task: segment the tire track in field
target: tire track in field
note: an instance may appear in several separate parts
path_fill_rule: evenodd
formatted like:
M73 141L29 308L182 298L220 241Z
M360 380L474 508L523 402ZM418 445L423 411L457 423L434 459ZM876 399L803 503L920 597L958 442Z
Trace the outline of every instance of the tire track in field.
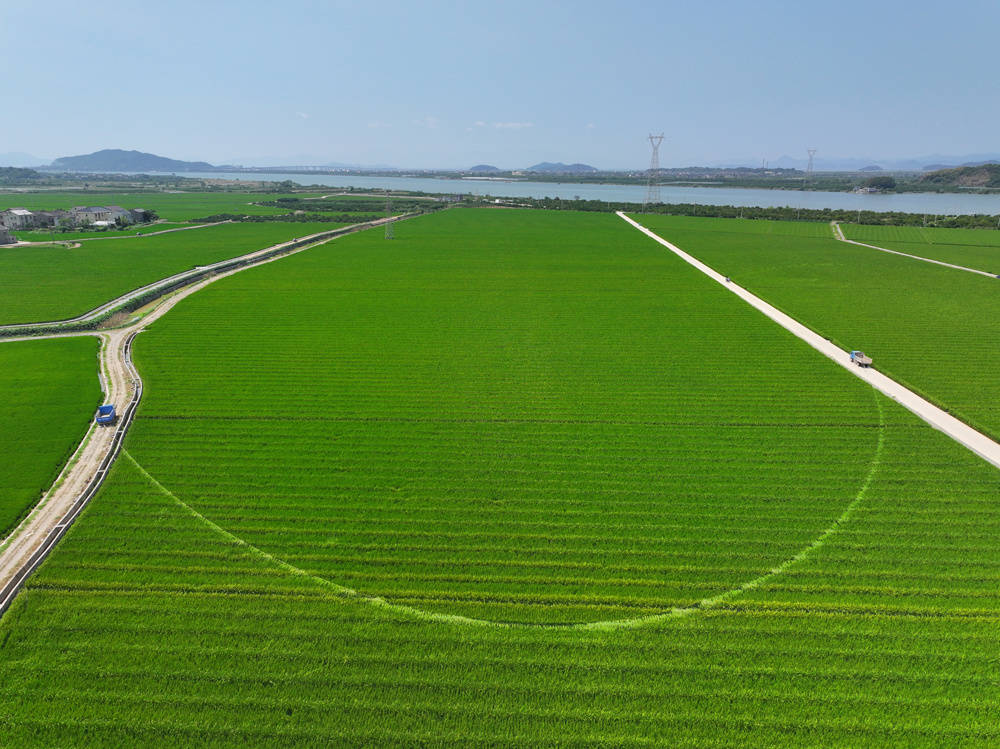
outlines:
M795 554L764 573L738 586L684 607L675 607L661 613L628 618L569 624L554 624L499 621L430 611L404 604L394 603L382 597L369 595L306 571L250 543L222 527L185 502L156 479L126 450L122 453L152 486L179 506L188 514L222 537L246 550L255 557L268 562L293 575L310 580L331 591L338 597L367 604L422 620L457 625L517 629L592 630L609 631L642 627L682 618L719 607L742 594L761 587L808 558L825 545L850 519L865 498L882 462L884 450L886 426L884 410L878 393L873 390L879 420L875 450L859 490L844 510L821 534Z

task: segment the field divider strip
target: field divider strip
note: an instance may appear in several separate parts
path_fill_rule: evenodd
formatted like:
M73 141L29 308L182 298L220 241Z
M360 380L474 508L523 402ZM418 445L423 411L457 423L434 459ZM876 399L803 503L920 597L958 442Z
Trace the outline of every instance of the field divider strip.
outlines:
M617 215L629 224L660 244L722 286L749 304L816 350L904 407L925 422L948 436L994 466L1000 469L1000 445L985 435L886 375L871 367L863 368L851 362L849 353L759 297L734 283L727 277L619 211Z
M850 239L845 236L838 222L831 222L834 228L835 238L846 243L872 249L886 253L901 256L954 269L981 275L991 278L1000 278L1000 275L985 271L942 261L886 248Z

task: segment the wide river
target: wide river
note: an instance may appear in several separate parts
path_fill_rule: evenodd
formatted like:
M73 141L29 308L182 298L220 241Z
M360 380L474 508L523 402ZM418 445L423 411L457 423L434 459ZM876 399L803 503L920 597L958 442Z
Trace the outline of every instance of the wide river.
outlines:
M766 207L831 208L853 210L894 211L940 215L971 214L1000 214L1000 194L923 193L873 194L810 191L662 186L660 190L662 202ZM645 200L646 186L639 185L539 183L522 181L443 179L421 177L242 173L214 172L210 173L186 172L179 176L210 179L214 178L256 181L291 181L305 185L390 189L446 194L470 193L500 197L562 198L641 203Z

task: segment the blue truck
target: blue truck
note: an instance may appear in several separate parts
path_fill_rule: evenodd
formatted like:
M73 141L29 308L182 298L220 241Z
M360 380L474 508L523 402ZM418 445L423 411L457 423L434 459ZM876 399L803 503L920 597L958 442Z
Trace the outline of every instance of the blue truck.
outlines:
M872 364L872 359L861 351L857 350L850 351L850 358L851 362L856 364L861 367L866 368Z
M116 418L115 406L112 404L106 404L99 407L96 416L96 423L103 426L111 425L115 422Z

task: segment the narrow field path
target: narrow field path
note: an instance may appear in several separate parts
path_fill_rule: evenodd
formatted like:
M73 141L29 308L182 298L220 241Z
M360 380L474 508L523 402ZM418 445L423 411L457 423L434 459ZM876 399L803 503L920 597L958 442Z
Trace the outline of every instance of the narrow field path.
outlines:
M33 329L57 326L73 327L88 324L138 299L153 296L158 289L164 293L185 283L213 273L224 271L233 266L248 266L259 259L278 254L289 254L298 247L332 238L409 217L411 213L391 217L317 233L284 242L249 253L180 272L133 290L78 316L62 320L0 325L0 338L22 332L29 336Z
M135 238L140 239L146 237L157 236L170 233L206 228L232 222L232 220L219 221L201 224L196 224L188 226L184 226L141 234L121 234L103 237L93 237L79 238L75 241L94 241L110 239Z
M1000 444L986 436L887 376L872 368L862 368L850 362L850 354L750 292L740 287L721 274L619 211L618 216L736 295L808 344L812 347L906 408L936 429L944 433L996 467L1000 468Z
M343 235L407 217L389 218L349 227L350 231L324 232L285 252L275 254L273 247L243 256L244 261L236 267L199 279L164 298L139 320L126 327L102 331L90 330L32 336L0 338L0 344L43 338L82 336L98 336L102 342L99 357L99 374L105 395L104 402L115 404L118 420L114 426L100 427L93 422L83 440L49 490L27 517L0 544L0 614L6 611L27 578L41 563L100 487L118 455L142 394L142 381L131 360L131 348L134 337L183 299L224 277L295 254ZM274 246L282 248L295 242Z
M999 278L998 274L920 256L895 250L893 250L849 239L844 235L843 231L838 222L834 221L831 224L835 238L841 241L863 247L880 251L886 253L909 258L958 270L976 274L993 278Z

